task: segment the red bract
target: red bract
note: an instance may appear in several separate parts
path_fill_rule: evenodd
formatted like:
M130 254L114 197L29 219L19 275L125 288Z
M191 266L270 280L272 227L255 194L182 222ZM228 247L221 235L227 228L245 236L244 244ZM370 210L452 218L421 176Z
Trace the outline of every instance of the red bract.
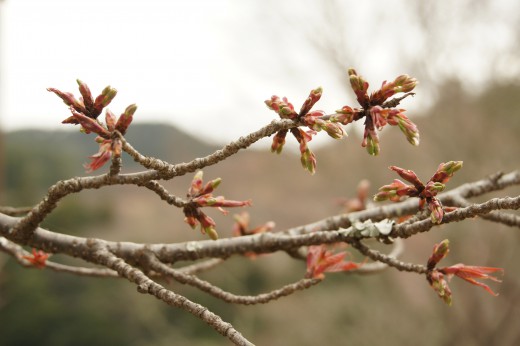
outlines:
M119 139L107 140L97 136L97 140L100 144L98 153L95 154L89 157L91 159L90 163L84 165L88 173L96 170L100 168L111 159L112 155L118 157L121 155L122 145L121 141Z
M316 166L316 159L312 151L308 148L307 144L317 132L323 130L336 139L342 138L345 134L343 129L340 124L331 121L325 118L325 112L321 111L311 111L312 106L321 98L323 90L319 87L311 91L301 108L299 114L294 110L294 106L285 97L281 98L275 95L265 102L268 108L276 112L283 119L290 119L298 122L308 127L311 130L306 132L297 127L290 130L300 145L302 167L314 175ZM288 130L280 130L275 135L271 147L271 152L281 153L283 148Z
M205 186L203 183L203 171L198 171L195 175L188 191L188 201L183 208L183 211L185 215L185 222L193 228L200 224L202 233L209 235L211 239L217 239L218 235L215 229L216 224L213 219L206 215L200 208L205 207L215 207L220 211L227 215L227 210L222 209L222 207L236 207L251 206L251 200L243 201L228 200L221 196L214 197L212 193L218 186L221 182L220 177L209 182Z
M419 197L419 207L423 208L426 203L431 213L431 218L432 222L437 224L441 223L444 215L444 210L440 200L435 197L437 194L445 189L444 183L448 181L456 171L462 167L463 161L451 161L449 162L440 164L436 172L428 182L424 185L413 171L394 166L390 166L389 168L399 174L398 175L413 185L408 185L397 179L391 184L381 187L378 192L374 197L374 201L378 202L388 200L395 202L399 201L404 197Z
M417 84L417 80L406 75L402 75L398 77L392 82L383 82L381 88L373 93L369 97L368 92L369 83L353 69L349 69L348 72L351 86L362 108L352 108L347 105L336 111L336 114L330 117L330 121L340 123L344 125L365 117L365 128L362 146L366 148L369 154L377 156L380 150L379 143L379 139L376 130L380 130L387 125L398 126L405 135L410 143L414 145L419 145L419 133L417 128L404 114L404 109L391 108L386 102L389 97L401 92L409 92L413 90ZM397 104L400 99L387 101L391 104Z
M331 251L327 250L327 246L323 244L322 245L312 246L308 247L306 278L317 278L321 279L324 278L324 272L336 272L353 270L359 268L361 264L350 261L345 261L346 252L340 252L335 254Z
M37 250L33 248L32 250L32 254L23 256L21 257L23 258L29 262L34 266L37 268L41 269L45 267L46 265L46 261L50 256L50 254L48 254L41 250Z
M118 131L124 136L133 119L133 115L138 107L135 104L129 105L117 120L115 116L109 109L106 109L105 126L97 119L103 109L108 105L117 94L117 90L107 86L94 101L89 87L83 82L78 79L79 91L82 96L79 101L74 97L72 93L65 92L52 88L46 90L53 92L58 96L69 106L72 116L64 120L62 123L71 124L80 124L83 132L87 133L96 133L99 137L95 139L100 145L98 153L90 156L91 162L85 165L87 172L91 172L100 168L109 161L112 156L118 157L121 155L122 145L121 141L113 136L114 132Z
M500 282L502 281L493 276L489 275L489 274L497 272L504 272L504 269L500 268L491 267L475 266L469 266L460 263L452 266L440 269L438 270L451 278L454 275L472 284L483 288L489 293L495 296L499 295L492 291L489 286L480 282L476 281L477 279L486 280L488 279L495 282Z

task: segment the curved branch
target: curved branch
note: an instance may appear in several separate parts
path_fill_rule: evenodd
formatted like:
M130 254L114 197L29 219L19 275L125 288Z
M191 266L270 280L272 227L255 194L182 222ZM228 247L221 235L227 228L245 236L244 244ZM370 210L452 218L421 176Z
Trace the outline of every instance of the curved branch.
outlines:
M176 269L180 272L188 275L192 275L201 272L209 270L224 262L226 260L219 258L214 258L198 263L197 263Z

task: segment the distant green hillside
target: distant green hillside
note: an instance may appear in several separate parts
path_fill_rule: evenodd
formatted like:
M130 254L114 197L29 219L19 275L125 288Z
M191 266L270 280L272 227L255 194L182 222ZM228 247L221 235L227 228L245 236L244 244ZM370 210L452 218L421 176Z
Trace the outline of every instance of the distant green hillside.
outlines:
M6 156L5 185L8 196L17 191L15 201L22 203L31 201L33 196L40 196L42 191L58 180L76 176L86 175L82 164L88 161L88 156L97 152L98 146L94 141L94 135L86 135L73 130L50 131L40 130L20 130L6 134L5 141ZM170 125L160 124L134 124L129 130L126 137L141 153L172 162L180 162L211 153L215 148L185 133ZM137 169L137 165L125 154L124 160L125 168L133 170Z

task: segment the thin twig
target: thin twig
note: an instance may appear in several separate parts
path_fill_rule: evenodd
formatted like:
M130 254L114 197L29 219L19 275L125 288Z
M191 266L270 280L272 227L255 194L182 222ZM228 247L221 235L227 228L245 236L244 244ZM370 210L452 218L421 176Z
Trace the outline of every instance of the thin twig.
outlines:
M198 273L209 270L224 262L226 260L219 258L213 258L208 260L207 260L197 263L179 268L177 270L182 273L189 275L197 274Z
M362 275L375 274L380 272L388 268L389 264L379 261L376 262L368 263L361 266L357 269L351 271L345 272L347 273L358 274ZM389 258L393 258L397 259L404 251L404 240L397 238L394 242L392 251L387 255Z
M160 184L156 181L152 180L142 185L144 186L150 190L156 193L160 198L168 203L168 204L173 205L180 208L185 207L186 203L183 199L175 196L169 193L166 188L165 188Z
M426 274L427 270L425 266L421 265L408 263L397 260L396 258L388 255L382 254L381 252L371 249L365 245L359 240L355 240L351 242L352 246L361 252L361 253L375 261L378 261L387 264L387 265L395 268L400 271L404 271L413 272L421 274Z
M226 291L210 283L195 276L186 274L172 268L161 262L153 255L149 253L148 258L148 264L152 270L163 273L181 283L195 287L213 296L229 303L234 303L239 304L250 305L267 303L278 298L292 294L297 291L306 289L320 282L320 279L303 279L291 284L286 285L280 288L267 293L260 294L253 296L249 296L237 295Z
M58 272L62 272L81 276L98 277L120 277L117 273L109 269L103 268L90 268L65 265L46 260L44 269L49 269ZM21 265L28 268L35 268L34 265L23 257L32 255L23 249L22 247L10 241L3 237L0 237L0 251L8 254L11 256Z

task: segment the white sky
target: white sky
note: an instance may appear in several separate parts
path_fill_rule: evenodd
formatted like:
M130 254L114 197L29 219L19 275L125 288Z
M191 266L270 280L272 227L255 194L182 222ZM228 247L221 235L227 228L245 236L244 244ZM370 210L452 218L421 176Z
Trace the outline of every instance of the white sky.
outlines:
M321 1L224 0L162 1L158 0L0 0L0 38L1 63L0 126L7 131L22 128L59 128L61 120L68 116L68 110L57 97L46 91L47 86L77 93L76 77L86 81L95 95L107 84L117 88L119 93L109 108L118 114L130 103L138 103L135 121L162 121L215 140L230 140L255 130L271 121L275 115L262 102L273 94L287 96L298 108L311 89L322 84L325 92L319 107L331 112L346 104L355 105L353 95L346 94L336 70L331 67L330 60L317 52L302 32L311 31L315 36L335 34L335 27L319 30L318 17L313 10ZM406 12L407 1L393 0L383 2L372 1L346 1L348 21L339 24L350 32L345 35L349 61L345 61L345 67L353 65L376 86L384 79L390 79L401 73L409 73L401 55L411 56L431 44L417 29L421 19L411 16ZM514 55L504 56L494 68L484 51L500 52L517 43L511 35L511 26L518 17L510 6L515 0L497 0L494 12L479 25L472 26L462 35L456 35L461 25L456 8L445 16L447 35L437 56L432 57L431 71L423 71L425 76L457 73L476 85L498 71L506 75L520 72L520 64ZM373 10L376 3L380 14L387 13L386 17L379 17ZM453 2L442 0L447 6Z

